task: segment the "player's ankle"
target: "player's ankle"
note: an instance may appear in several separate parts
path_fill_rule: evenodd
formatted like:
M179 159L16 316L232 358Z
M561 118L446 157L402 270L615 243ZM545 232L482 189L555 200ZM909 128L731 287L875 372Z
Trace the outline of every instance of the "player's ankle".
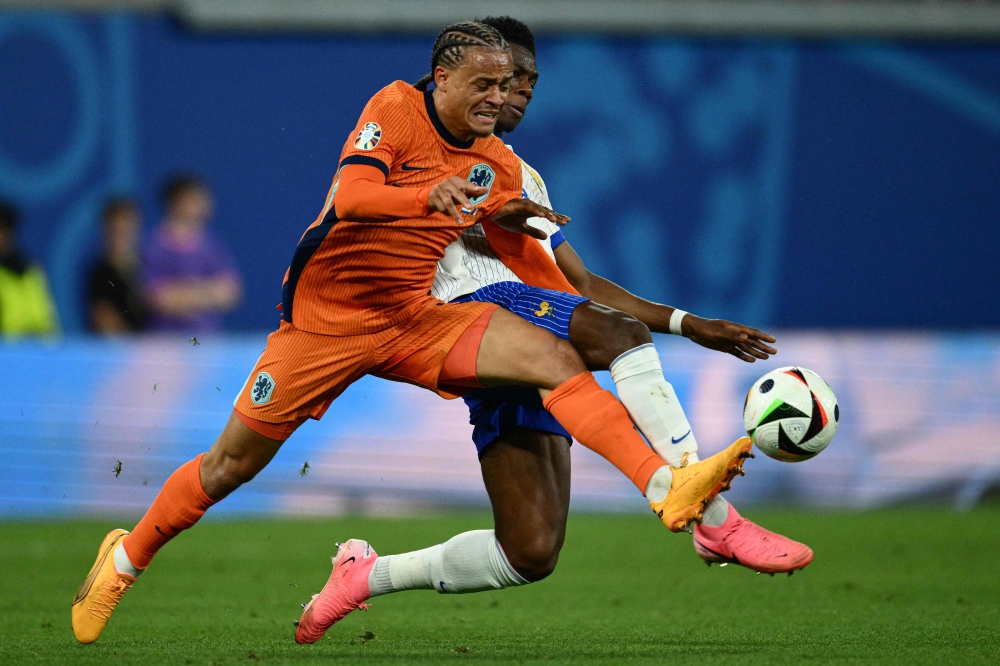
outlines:
M672 482L672 474L670 466L665 464L654 471L647 485L645 493L646 497L649 501L654 503L663 501L666 497L670 490Z
M721 495L717 495L709 503L704 510L701 525L708 528L715 528L722 527L727 520L730 513L730 505Z
M113 552L114 565L116 570L119 574L124 574L136 579L142 574L145 569L138 568L130 559L122 543L118 543Z

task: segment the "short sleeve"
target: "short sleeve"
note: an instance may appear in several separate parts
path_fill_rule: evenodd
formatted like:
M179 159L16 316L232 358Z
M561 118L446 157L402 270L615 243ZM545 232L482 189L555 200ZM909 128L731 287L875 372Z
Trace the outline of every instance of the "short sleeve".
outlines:
M552 208L546 186L539 173L522 160L522 177L524 181L522 189L522 196L548 208ZM551 250L566 240L562 235L560 226L544 218L536 217L528 219L528 224L543 231L548 235L551 242Z
M378 92L368 103L363 111L355 128L345 144L338 169L349 164L362 164L378 168L388 177L390 169L395 159L402 155L410 143L413 125L410 121L408 105L397 87L401 82L396 82Z

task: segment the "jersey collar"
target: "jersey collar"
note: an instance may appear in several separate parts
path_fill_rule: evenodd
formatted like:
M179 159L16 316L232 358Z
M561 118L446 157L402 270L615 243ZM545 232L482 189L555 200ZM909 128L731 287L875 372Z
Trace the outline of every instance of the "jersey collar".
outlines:
M428 116L439 135L449 144L457 148L464 149L470 149L475 141L475 137L465 141L460 140L453 135L444 125L440 119L435 107L431 90L425 90L424 95L425 106Z

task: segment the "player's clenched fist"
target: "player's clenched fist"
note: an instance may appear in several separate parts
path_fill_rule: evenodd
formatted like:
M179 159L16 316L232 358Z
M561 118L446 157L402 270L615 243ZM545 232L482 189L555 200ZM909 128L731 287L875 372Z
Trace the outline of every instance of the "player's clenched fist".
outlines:
M493 219L501 227L510 231L527 235L540 240L544 240L548 237L545 232L528 224L528 219L535 217L543 218L561 226L571 221L568 216L562 215L528 199L514 199L505 204Z
M428 204L432 210L448 214L460 225L465 224L460 209L472 210L473 206L468 196L479 197L490 191L485 187L479 186L457 176L453 176L436 185L429 193Z

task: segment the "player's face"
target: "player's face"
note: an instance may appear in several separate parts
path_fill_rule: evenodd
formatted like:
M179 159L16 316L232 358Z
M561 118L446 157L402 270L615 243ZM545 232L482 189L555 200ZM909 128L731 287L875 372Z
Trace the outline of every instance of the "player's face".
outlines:
M497 120L509 93L513 73L511 53L505 50L481 48L468 48L459 67L449 70L439 66L435 73L435 82L440 95L439 113L445 125L457 138L486 137L493 133Z
M495 130L499 134L511 132L515 129L523 117L533 95L533 89L538 79L538 73L535 58L528 49L512 43L511 50L513 65L513 78L507 100L499 115Z

